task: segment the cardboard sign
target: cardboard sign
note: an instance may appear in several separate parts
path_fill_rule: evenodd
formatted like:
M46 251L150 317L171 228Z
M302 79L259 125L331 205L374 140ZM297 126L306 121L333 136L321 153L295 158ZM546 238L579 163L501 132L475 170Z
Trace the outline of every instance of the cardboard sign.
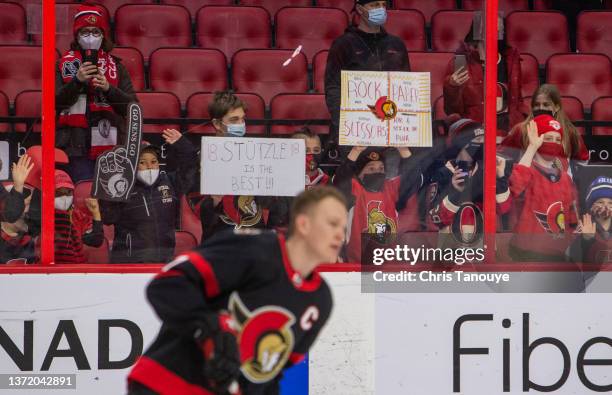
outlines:
M201 193L211 195L287 196L294 196L305 189L305 142L301 139L255 138L226 137L203 137L201 151Z
M93 185L93 196L99 199L110 201L126 201L134 185L138 162L142 135L142 110L138 103L131 103L128 107L127 133L126 146L117 146L99 156L96 161L95 172L95 177Z
M362 146L391 146L432 147L432 130L430 92L430 72L393 72L347 71L342 70L341 75L341 96L339 145Z
M10 171L9 171L11 166L10 157L9 142L5 141L0 141L0 180L4 181L9 179Z

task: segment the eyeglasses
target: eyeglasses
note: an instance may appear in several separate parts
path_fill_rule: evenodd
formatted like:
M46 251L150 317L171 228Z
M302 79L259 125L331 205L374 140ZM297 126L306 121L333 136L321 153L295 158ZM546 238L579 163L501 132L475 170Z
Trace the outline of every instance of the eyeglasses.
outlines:
M79 33L79 35L83 37L87 37L91 35L94 37L99 37L102 35L102 31L97 29L95 30L81 30Z

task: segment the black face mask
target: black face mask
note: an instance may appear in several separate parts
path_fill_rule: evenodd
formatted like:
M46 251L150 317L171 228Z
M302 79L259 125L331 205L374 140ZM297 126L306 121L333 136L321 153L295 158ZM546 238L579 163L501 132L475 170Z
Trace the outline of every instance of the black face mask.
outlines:
M365 174L363 177L363 183L366 189L373 191L379 192L382 188L384 184L385 180L385 173L373 173L371 174Z
M554 115L553 111L549 110L540 110L542 109L533 111L533 114L534 118L540 115L549 115L552 117L554 117Z
M483 159L483 145L479 143L469 143L467 147L465 148L466 152L470 155L474 162L482 161Z

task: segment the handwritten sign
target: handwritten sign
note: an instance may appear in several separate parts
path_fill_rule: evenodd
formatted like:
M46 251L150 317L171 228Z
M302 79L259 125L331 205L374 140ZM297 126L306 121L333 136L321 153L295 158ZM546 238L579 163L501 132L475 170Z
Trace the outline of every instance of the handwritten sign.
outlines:
M339 145L432 147L432 131L430 93L430 72L393 72L347 71L342 70L341 75L341 97Z
M305 189L305 142L301 139L255 138L224 137L203 137L201 149L201 193L211 195L289 196L294 196Z

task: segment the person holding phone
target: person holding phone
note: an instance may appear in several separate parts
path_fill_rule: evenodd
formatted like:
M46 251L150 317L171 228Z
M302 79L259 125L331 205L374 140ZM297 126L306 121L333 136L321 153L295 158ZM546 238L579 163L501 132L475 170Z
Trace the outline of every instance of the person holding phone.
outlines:
M481 13L476 13L470 30L454 56L449 62L443 87L444 109L447 115L456 114L463 118L468 118L480 123L484 122L484 77L485 44L483 30L483 21ZM522 104L520 56L517 50L511 47L505 47L503 40L503 19L500 18L499 27L498 46L499 50L497 66L498 70L497 105L498 143L506 135L512 126L523 120L528 111Z
M73 27L74 41L58 62L56 69L56 107L59 114L56 136L56 146L65 151L70 158L69 171L71 178L75 181L93 178L96 156L122 142L124 122L128 104L137 100L128 71L121 63L120 59L110 54L113 44L110 38L110 24L107 12L104 8L84 2L75 13Z

